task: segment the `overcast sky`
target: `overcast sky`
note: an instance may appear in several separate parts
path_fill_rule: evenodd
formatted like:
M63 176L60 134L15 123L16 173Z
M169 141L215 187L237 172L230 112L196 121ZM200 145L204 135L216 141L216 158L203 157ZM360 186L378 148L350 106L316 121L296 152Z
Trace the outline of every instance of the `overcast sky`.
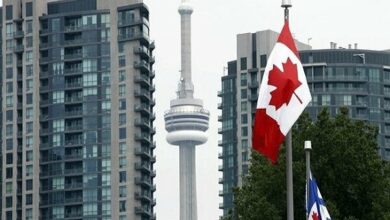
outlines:
M217 109L217 105L220 101L217 96L217 92L220 88L220 78L223 74L223 68L227 62L236 58L236 34L271 29L277 31L281 30L283 19L283 11L280 7L281 0L191 0L195 10L192 17L193 65L193 76L195 88L195 96L204 100L205 106L211 112L208 144L198 147L197 154L198 220L217 220L221 213L217 207L221 201L217 195L221 187L217 184L220 176L217 166L222 163L218 160L218 152L222 151L217 147L217 142L220 138L217 132L219 125L216 117L221 114ZM157 200L156 213L159 220L179 220L179 207L178 148L167 144L165 140L166 132L164 128L163 113L169 109L169 101L174 98L179 77L180 61L180 18L177 10L180 0L145 0L150 9L151 31L151 36L156 42L155 54L156 58L156 104L157 148L155 152L157 156L156 168L157 172L156 182L157 186L156 196ZM315 49L328 48L330 41L337 42L339 46L347 47L349 44L358 43L360 48L381 50L390 49L390 13L388 13L390 6L390 0L375 0L371 1L363 0L292 0L291 18L290 27L295 37L304 43L311 37L310 43Z
M218 196L218 192L221 188L218 184L218 178L222 176L218 172L218 167L221 163L218 159L218 153L222 150L217 146L217 142L220 138L217 132L219 125L216 117L222 113L216 108L220 100L217 96L217 92L220 88L220 79L227 62L236 58L236 34L241 33L254 32L266 29L280 31L283 24L283 11L280 7L281 0L191 0L195 10L192 17L193 65L193 76L195 88L195 96L204 100L205 106L211 113L208 143L197 148L197 158L198 220L217 220L221 213L217 207L221 201ZM145 0L150 9L151 31L151 36L156 42L155 54L156 58L156 104L157 147L156 151L157 159L156 195L157 201L156 213L159 220L179 220L179 208L178 147L168 145L165 140L166 132L164 128L163 112L169 108L169 101L175 97L176 86L179 79L180 59L180 17L177 11L180 0ZM311 38L310 44L315 48L329 48L329 42L333 41L346 48L350 44L358 43L360 48L381 50L390 49L390 14L388 10L390 6L390 0L376 0L372 1L358 0L292 0L291 18L290 27L295 37L302 42L307 42Z

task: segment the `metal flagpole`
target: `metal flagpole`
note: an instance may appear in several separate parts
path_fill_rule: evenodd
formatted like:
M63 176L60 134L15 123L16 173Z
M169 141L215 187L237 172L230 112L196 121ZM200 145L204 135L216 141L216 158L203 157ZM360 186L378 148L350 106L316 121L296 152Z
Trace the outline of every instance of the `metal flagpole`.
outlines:
M308 202L310 193L309 191L310 189L309 185L310 177L311 168L310 167L310 153L312 149L311 146L311 141L305 141L304 150L305 148L306 162L306 206L308 206ZM309 218L308 214L307 216L307 220ZM307 210L307 213L309 213L309 210ZM306 208L309 209L309 207Z
M293 200L293 181L292 160L292 131L289 131L286 137L286 169L287 175L286 173L287 185L287 220L292 220L294 219ZM289 18L289 7L292 7L291 0L282 0L282 7L285 8L285 15L284 13L285 22L288 22Z

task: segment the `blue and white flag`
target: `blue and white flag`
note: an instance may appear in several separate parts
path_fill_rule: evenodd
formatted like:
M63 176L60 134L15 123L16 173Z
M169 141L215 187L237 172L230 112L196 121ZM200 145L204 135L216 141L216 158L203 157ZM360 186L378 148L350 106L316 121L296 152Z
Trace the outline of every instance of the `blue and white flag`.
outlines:
M325 206L325 203L320 192L316 182L314 178L313 179L312 174L310 174L309 187L309 197L307 201L307 205L306 210L307 210L308 220L331 220L331 218L327 209Z

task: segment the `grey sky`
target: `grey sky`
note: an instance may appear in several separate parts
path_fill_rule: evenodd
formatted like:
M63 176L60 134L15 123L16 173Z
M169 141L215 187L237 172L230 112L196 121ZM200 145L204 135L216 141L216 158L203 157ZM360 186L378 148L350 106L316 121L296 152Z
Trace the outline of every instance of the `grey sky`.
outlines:
M221 202L218 196L218 192L221 188L218 184L218 167L221 163L218 159L218 152L222 151L217 147L217 142L220 138L217 133L219 125L216 117L221 114L217 109L217 105L220 101L217 96L217 92L220 88L220 79L226 62L236 58L236 34L269 29L280 31L283 23L283 11L280 7L281 0L191 0L195 10L192 17L193 65L193 70L195 89L195 96L204 100L206 106L211 112L208 144L197 147L198 220L217 220L220 213L217 206ZM157 205L156 210L158 219L167 220L179 220L178 161L178 148L167 144L165 140L165 133L163 118L163 112L169 108L169 101L174 97L179 76L180 62L180 18L177 10L180 0L145 0L150 9L151 29L151 36L156 42L156 104L157 148L156 152L157 158L157 176L156 180L157 188ZM390 49L390 30L388 29L390 18L388 11L390 4L388 0L365 1L361 0L329 0L325 1L311 0L292 0L291 18L290 27L295 37L304 42L311 38L310 44L315 48L328 48L330 41L337 42L339 46L348 47L348 44L359 43L359 48L376 49Z
M218 206L221 201L218 196L219 187L218 182L219 174L218 165L222 163L218 160L218 154L221 150L217 145L219 137L217 133L219 125L216 117L221 114L217 109L217 105L220 101L217 96L217 92L220 88L220 78L227 61L235 59L236 43L236 34L240 33L253 32L266 29L280 30L283 22L282 16L283 12L280 6L281 0L191 0L195 9L192 19L193 63L193 76L195 88L195 96L204 100L205 106L211 113L209 134L210 138L207 144L197 148L198 220L217 220L220 213ZM157 159L156 167L157 171L156 183L157 187L156 197L157 201L157 218L161 220L179 220L178 148L167 144L165 140L166 132L164 128L163 113L169 109L169 101L174 98L179 77L180 61L180 42L179 15L176 11L181 0L144 0L150 9L151 29L151 36L156 42L156 66L156 107L157 147L156 151ZM374 49L390 49L390 32L389 28L390 16L390 0L374 0L370 1L356 0L292 0L293 4L290 26L292 31L297 39L306 43L308 38L312 38L311 45L315 48L328 48L330 41L337 42L339 46L347 47L348 44L359 43L359 48Z

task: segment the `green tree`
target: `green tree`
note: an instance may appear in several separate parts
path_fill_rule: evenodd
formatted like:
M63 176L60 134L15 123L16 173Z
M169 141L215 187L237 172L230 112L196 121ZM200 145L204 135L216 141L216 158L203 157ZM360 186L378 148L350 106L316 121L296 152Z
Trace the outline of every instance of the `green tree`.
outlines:
M378 155L376 138L378 133L378 129L364 122L352 120L348 117L348 110L343 107L335 118L331 118L326 108L320 113L316 121L312 122L307 114L303 114L293 129L293 161L294 183L294 214L296 219L305 219L305 155L303 147L305 140L312 140L311 168L316 178L324 198L327 203L327 207L333 219L352 220L390 220L390 167L388 162L382 161ZM285 151L283 146L279 158L279 164L275 166L270 164L265 158L257 153L253 152L248 176L244 178L243 187L235 189L235 209L232 215L227 216L225 220L237 219L242 220L273 220L286 219Z

